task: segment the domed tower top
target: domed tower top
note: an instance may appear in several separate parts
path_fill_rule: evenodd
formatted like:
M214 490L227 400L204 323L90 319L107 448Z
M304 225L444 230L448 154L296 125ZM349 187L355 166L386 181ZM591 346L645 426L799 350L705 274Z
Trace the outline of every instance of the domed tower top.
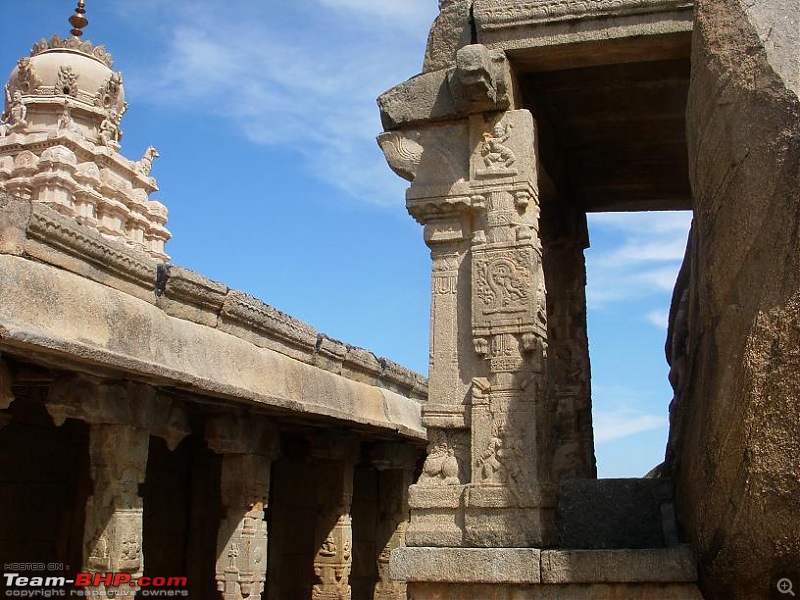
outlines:
M56 35L35 43L29 55L19 59L4 87L5 107L0 124L0 186L10 193L49 204L55 209L99 230L103 235L142 249L155 258L166 259L164 244L171 236L165 227L167 210L160 202L148 198L158 188L149 171L158 152L151 146L139 161L131 161L119 154L122 136L121 121L128 108L125 98L122 73L113 71L113 59L104 46L80 39L87 24L85 0L80 0L70 20L72 37L63 38Z

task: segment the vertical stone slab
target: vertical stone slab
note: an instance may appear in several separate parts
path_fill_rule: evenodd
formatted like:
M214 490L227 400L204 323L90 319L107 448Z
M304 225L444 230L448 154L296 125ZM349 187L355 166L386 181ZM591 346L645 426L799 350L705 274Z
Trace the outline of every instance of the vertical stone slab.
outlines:
M228 415L211 420L207 427L206 436L210 449L222 455L221 496L224 513L218 532L216 574L217 588L223 600L240 600L259 595L263 592L266 580L268 535L265 513L269 496L271 465L279 450L279 439L276 429L262 420L236 415Z
M110 424L93 424L90 428L90 440L89 445L93 491L87 502L84 538L84 571L94 574L127 573L135 580L143 575L142 532L143 502L138 493L138 486L144 482L148 455L149 433L145 430L124 425ZM98 589L103 598L115 596L107 584Z
M350 511L352 502L354 469L359 455L359 441L355 438L343 437L315 440L312 455L318 462L319 476L317 480L318 517L315 538L317 548L313 564L314 574L317 580L312 589L312 600L350 600L352 591L349 581L352 565L353 534Z
M589 245L585 213L567 202L560 200L549 205L543 210L541 233L543 244L543 262L548 298L548 370L550 378L551 402L554 412L552 452L552 472L554 480L596 478L591 408L590 371L586 314L586 276L584 250Z

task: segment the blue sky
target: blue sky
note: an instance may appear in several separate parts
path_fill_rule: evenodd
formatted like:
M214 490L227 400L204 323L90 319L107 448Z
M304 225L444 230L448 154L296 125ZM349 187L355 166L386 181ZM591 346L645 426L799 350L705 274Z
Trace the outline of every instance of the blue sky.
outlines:
M404 182L388 170L374 138L381 129L375 98L383 91L420 71L428 27L437 12L437 0L294 0L288 3L271 0L86 0L90 24L84 37L107 46L123 74L130 109L123 121L123 155L137 159L152 142L162 154L152 169L162 191L154 196L169 207L172 239L166 247L174 262L252 294L328 334L425 373L428 357L429 259L420 228L404 211ZM663 350L669 298L683 251L690 216L684 214L656 213L639 215L604 214L590 217L589 316L598 463L601 476L639 476L662 460L667 430L667 407L671 396ZM29 0L5 3L0 58L8 72L37 39L56 33L66 35L75 0Z

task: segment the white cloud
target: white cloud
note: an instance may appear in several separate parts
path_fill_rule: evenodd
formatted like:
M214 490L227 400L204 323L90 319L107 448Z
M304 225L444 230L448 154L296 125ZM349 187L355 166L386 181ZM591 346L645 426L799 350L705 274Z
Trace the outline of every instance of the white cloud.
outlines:
M404 29L412 21L432 21L430 2L423 0L399 3L369 2L361 0L307 0L269 11L258 4L234 0L226 12L226 21L219 21L216 4L203 0L190 3L180 0L186 11L174 10L174 28L163 38L165 62L153 73L153 65L142 65L140 71L128 68L127 87L135 87L140 97L179 110L190 111L226 122L252 143L282 148L301 158L308 173L348 192L355 199L375 204L402 204L404 183L388 169L374 139L381 129L375 97L415 72L422 60L425 26L421 25L414 38Z
M667 416L642 413L629 409L621 409L612 411L595 411L593 416L594 436L597 443L609 442L643 432L653 430L665 428L669 425Z
M589 215L590 233L594 247L587 252L587 265L588 275L587 300L590 307L595 309L602 308L612 303L639 299L658 294L668 294L672 291L684 253L687 233L691 220L691 212L651 212L647 213L615 213L595 214ZM594 244L595 238L601 241Z
M667 310L658 309L648 312L645 317L648 322L653 325L661 329L666 329L668 324L669 311Z

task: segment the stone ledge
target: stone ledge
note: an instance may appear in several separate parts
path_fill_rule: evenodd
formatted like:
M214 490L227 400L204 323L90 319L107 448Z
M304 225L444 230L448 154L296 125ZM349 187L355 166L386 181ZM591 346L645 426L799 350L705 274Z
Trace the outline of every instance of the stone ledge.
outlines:
M400 548L392 552L390 564L390 575L393 579L413 582L518 584L523 583L539 583L543 585L604 584L690 584L697 581L697 569L692 549L686 546L664 549L626 550L542 550L531 548L467 548L411 547Z
M532 548L422 548L404 547L392 551L390 566L390 577L395 580L419 582L469 583L540 583L540 550Z
M576 583L670 583L682 582L689 583L697 581L697 569L693 553L687 545L671 548L635 550L548 550L542 552L541 570L542 582L555 584Z
M18 256L0 254L0 351L27 356L49 364L89 374L124 375L159 386L173 387L206 397L248 405L260 405L277 414L291 412L295 418L315 419L326 418L400 433L404 437L425 440L418 401L380 386L354 381L251 343L215 328L169 316L157 307L114 288L70 272Z
M234 290L188 269L170 264L160 299L155 294L157 262L144 253L111 240L42 204L21 199L2 193L0 197L0 254L26 257L120 291L157 307L171 317L224 331L259 347L268 349L351 380L383 388L421 402L427 400L427 380L422 376L387 359L377 357L370 351L332 340L312 327L243 292Z

